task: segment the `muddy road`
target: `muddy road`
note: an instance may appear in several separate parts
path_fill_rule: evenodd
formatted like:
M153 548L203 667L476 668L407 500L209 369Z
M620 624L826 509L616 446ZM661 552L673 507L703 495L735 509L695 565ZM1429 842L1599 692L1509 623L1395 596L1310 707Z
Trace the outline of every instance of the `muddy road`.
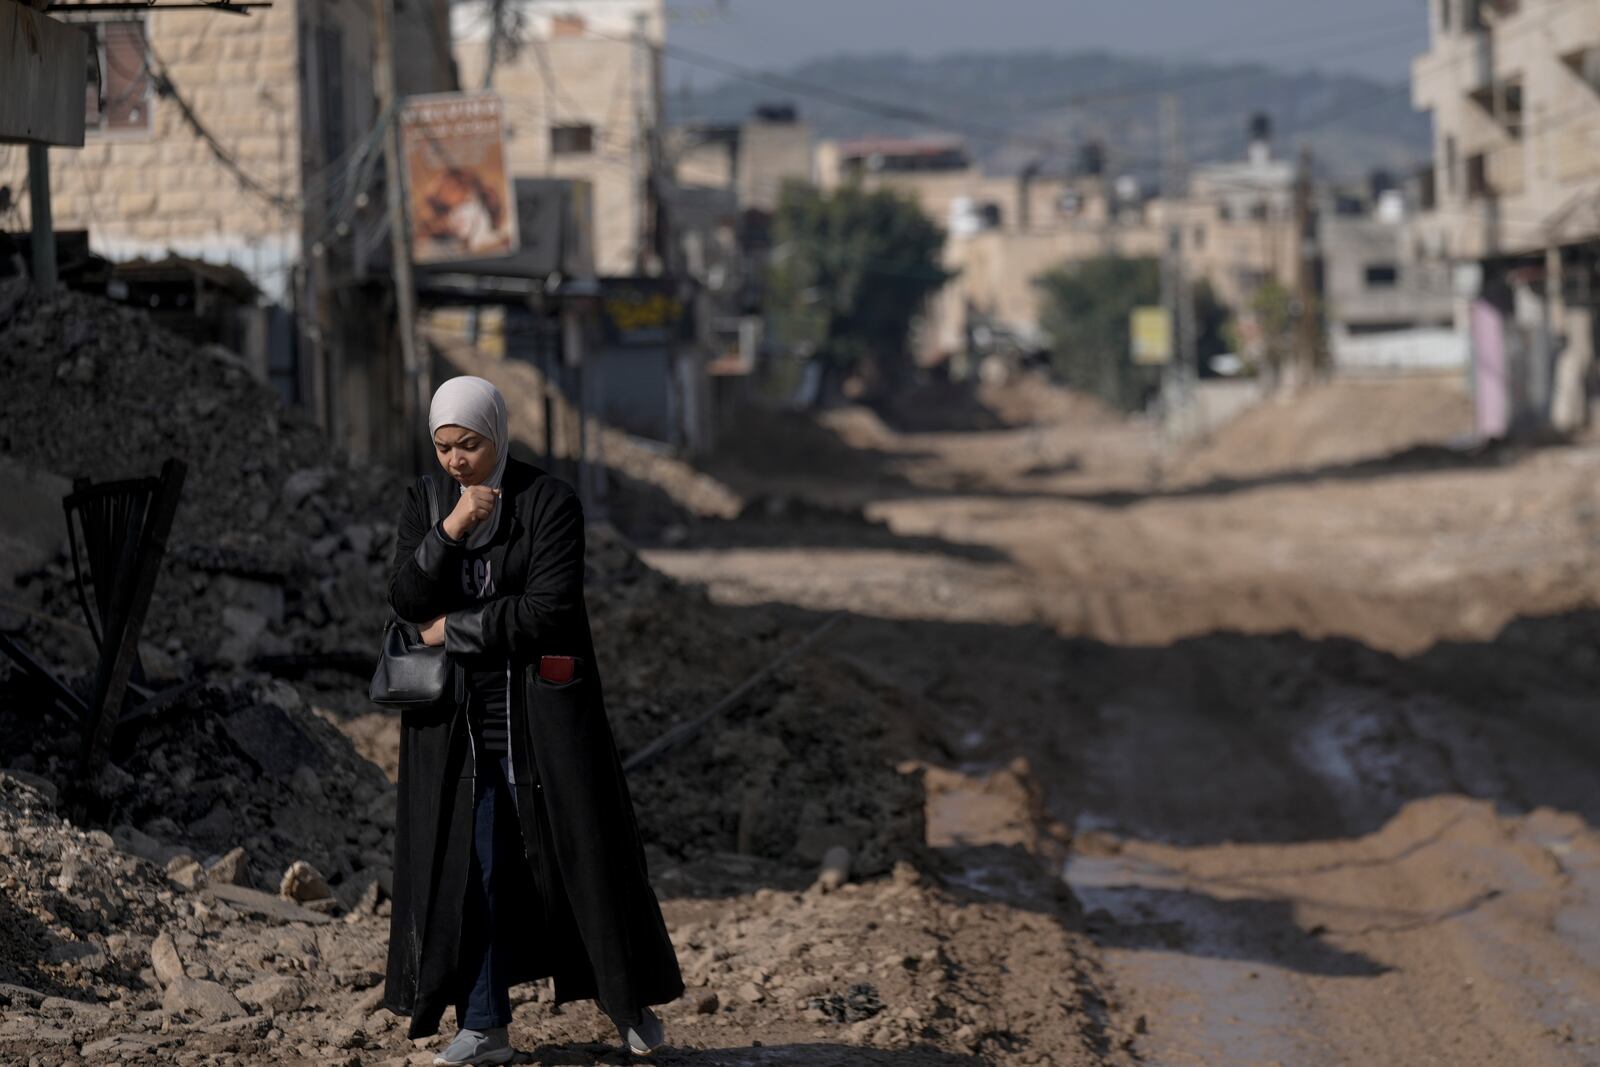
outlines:
M898 433L862 412L834 413L820 426L753 426L746 460L711 472L739 494L766 502L739 521L706 519L645 552L653 566L707 587L715 601L804 620L840 608L851 614L830 652L867 683L899 695L931 766L974 776L1023 760L1047 818L1071 832L1071 850L1035 850L1070 885L1113 988L1110 998L1146 1062L1165 1064L1591 1064L1600 1062L1600 695L1600 448L1584 444L1527 452L1473 450L1452 439L1470 423L1466 401L1450 382L1341 385L1253 412L1204 446L1164 454L1147 431L1071 399L1018 388L990 397L983 428ZM948 846L1002 836L977 796L929 803L929 834ZM956 875L1004 896L1006 876L975 865Z

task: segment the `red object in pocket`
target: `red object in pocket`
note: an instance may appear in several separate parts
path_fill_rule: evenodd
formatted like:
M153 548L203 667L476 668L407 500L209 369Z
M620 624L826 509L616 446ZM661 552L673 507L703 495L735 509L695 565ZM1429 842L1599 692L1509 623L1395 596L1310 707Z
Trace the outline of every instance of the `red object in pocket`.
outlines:
M539 677L546 681L559 684L571 681L575 674L575 658L570 656L544 655L540 657L539 670Z

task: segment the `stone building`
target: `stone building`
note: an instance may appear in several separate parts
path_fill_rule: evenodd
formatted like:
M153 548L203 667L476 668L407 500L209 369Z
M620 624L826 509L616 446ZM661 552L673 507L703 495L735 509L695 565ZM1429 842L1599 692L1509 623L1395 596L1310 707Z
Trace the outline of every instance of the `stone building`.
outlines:
M1457 266L1457 286L1469 317L1480 431L1490 436L1550 425L1573 428L1588 420L1590 370L1596 343L1597 275L1600 271L1600 5L1590 0L1430 0L1430 49L1412 62L1413 102L1433 116L1434 163L1419 176L1423 212L1416 235L1425 255Z
M280 0L245 17L203 10L82 10L63 13L88 36L90 78L84 101L87 130L83 149L50 153L55 230L86 230L91 250L113 261L159 261L171 255L239 268L260 290L264 305L254 354L261 375L276 384L287 401L304 405L344 444L360 454L386 453L392 388L386 380L387 354L359 322L360 309L376 302L360 285L386 276L388 260L376 163L382 152L374 87L375 7L368 4ZM454 87L443 0L399 6L395 49L400 93L435 91ZM351 346L340 336L348 327L360 340Z

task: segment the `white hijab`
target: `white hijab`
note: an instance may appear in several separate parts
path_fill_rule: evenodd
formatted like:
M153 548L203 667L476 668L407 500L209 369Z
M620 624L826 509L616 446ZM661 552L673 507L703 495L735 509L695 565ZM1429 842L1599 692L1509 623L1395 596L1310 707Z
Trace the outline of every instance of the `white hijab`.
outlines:
M489 439L494 445L497 458L492 472L481 484L493 488L500 488L509 453L508 416L504 397L494 384L480 377L463 375L448 379L439 386L432 398L429 415L430 439L440 426L453 425L471 430ZM489 518L469 532L465 544L476 550L489 541L499 521L502 502L497 498ZM458 485L458 496L466 487Z

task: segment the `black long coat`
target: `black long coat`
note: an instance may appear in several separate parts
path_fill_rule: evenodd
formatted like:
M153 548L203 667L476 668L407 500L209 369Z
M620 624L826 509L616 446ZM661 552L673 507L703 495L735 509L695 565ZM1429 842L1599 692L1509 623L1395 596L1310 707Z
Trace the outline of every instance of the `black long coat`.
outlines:
M509 655L510 749L518 817L534 880L517 940L515 983L553 975L557 1003L592 998L611 1015L635 1022L640 1008L680 997L684 985L649 876L624 775L606 715L584 596L584 522L580 503L570 485L529 464L510 458L503 476L500 515L485 556L495 580L495 596L474 604L460 582L463 552L444 541L430 524L421 478L409 490L397 524L396 550L389 577L389 600L398 617L421 625L445 614L448 653ZM391 927L384 1006L411 1017L411 1038L436 1034L444 1007L456 1000L458 948L472 837L474 756L464 713L465 673L456 665L452 697L433 712L402 714ZM537 659L546 653L579 657L578 677L558 686L538 678ZM442 471L432 473L443 516L457 497L456 483Z

